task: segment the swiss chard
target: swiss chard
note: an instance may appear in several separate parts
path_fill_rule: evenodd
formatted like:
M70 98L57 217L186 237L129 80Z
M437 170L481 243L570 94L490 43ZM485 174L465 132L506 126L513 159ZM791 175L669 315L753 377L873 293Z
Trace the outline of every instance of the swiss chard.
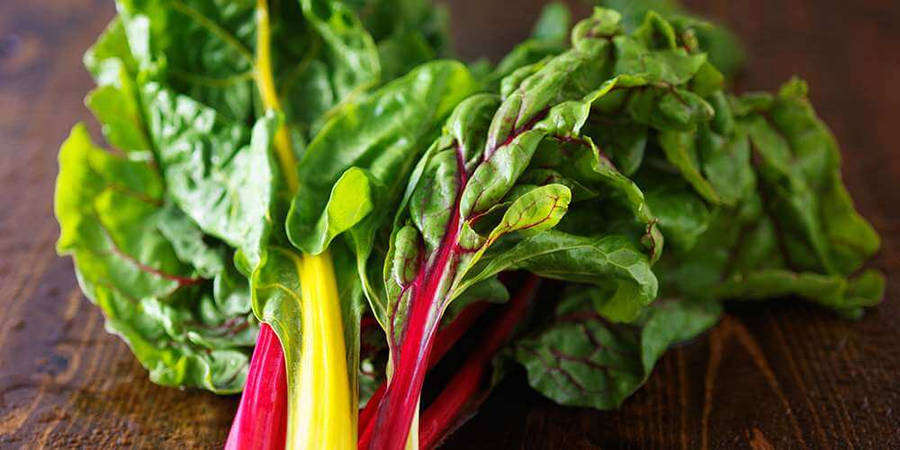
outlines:
M593 17L577 25L573 32L573 48L553 58L519 69L503 81L502 96L475 95L459 105L416 169L397 218L384 271L387 297L373 305L377 317L387 332L392 361L391 376L375 420L379 432L373 437L369 448L402 448L407 442L416 412L433 338L442 315L451 302L470 287L508 269L523 268L546 277L603 284L609 293L607 311L626 320L656 296L656 280L650 269L651 260L661 251L661 238L640 189L616 170L582 130L594 104L616 87L620 79L614 78L613 37L620 32L614 11L598 10ZM584 214L602 207L616 220L597 226L585 226ZM569 224L563 220L568 210L576 218Z
M420 395L426 373L490 303L510 298L498 275L511 269L531 272L527 288L539 276L568 282L548 318L532 317L533 328L501 353L525 366L530 385L559 404L615 408L644 382L666 347L690 339L717 322L724 300L797 296L855 318L882 298L884 279L864 265L880 245L876 232L856 211L840 177L840 156L836 143L807 100L805 83L793 79L776 94L731 95L726 86L743 61L736 41L725 31L694 19L670 1L621 2L626 15L600 8L569 32L569 13L560 3L548 5L530 37L493 68L435 59L445 52L443 13L421 0L117 0L118 15L83 59L98 87L85 98L113 152L93 144L84 125L77 125L62 147L54 208L61 228L58 250L73 257L80 286L107 316L107 328L123 337L157 383L231 393L247 385L226 447L399 449L437 444L443 432L477 404L487 366L527 310L523 295L515 295L447 388L422 415L422 441L418 440ZM385 346L371 345L375 322L385 331ZM375 349L361 356L361 321L370 324L363 343ZM372 396L357 424L358 398ZM379 371L387 347L388 368Z
M110 144L126 153L121 157L106 153L91 144L83 127L76 128L62 150L56 213L64 230L58 249L74 254L84 289L106 312L109 326L125 337L155 381L173 385L201 386L219 392L239 391L247 374L248 353L258 324L249 313L252 293L256 317L272 323L288 353L287 377L293 390L309 381L291 375L317 372L310 364L300 364L298 350L317 362L324 356L330 366L346 365L344 385L322 393L346 396L331 402L337 412L323 422L334 428L295 432L311 422L298 417L297 403L289 402L288 444L330 445L328 439L337 436L353 446L356 326L341 327L342 320L352 324L359 310L355 260L342 254L334 257L340 272L335 276L328 252L319 247L320 257L291 251L282 226L288 203L300 184L297 161L309 141L328 123L349 105L367 104L366 92L387 80L381 66L390 67L389 78L440 53L442 30L436 15L423 1L404 2L412 10L389 17L390 1L359 5L341 1L269 2L265 0L225 3L194 0L119 0L119 15L84 60L100 86L87 99ZM426 95L425 101L454 102L442 90L466 96L473 87L461 72L450 84L433 83L428 74L442 75L447 64L435 63L408 83L411 97ZM307 301L308 316L267 307L272 286L288 286L293 297ZM356 12L389 19L374 37L364 27ZM323 334L303 333L303 341L277 325L302 320L305 329L320 328ZM266 416L281 421L277 414L261 414L235 433L266 425ZM277 354L267 351L260 363L282 365ZM402 166L381 176L403 178ZM410 121L437 121L440 116L410 117ZM347 290L338 301L336 276ZM299 258L305 262L299 272L292 262ZM394 147L394 155L403 159L403 147ZM429 128L408 123L424 135ZM267 326L259 339L272 339ZM314 196L313 187L304 186L306 195ZM250 418L261 411L250 406ZM396 96L405 99L403 86Z

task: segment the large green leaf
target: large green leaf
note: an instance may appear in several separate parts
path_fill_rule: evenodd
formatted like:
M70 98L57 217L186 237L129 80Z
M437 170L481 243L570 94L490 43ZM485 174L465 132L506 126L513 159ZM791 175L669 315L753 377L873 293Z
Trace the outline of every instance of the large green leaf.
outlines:
M406 0L403 5L410 11L392 15L390 24L378 22L391 13L398 2L376 1L365 4L336 0L302 0L268 3L267 8L271 46L271 63L277 91L288 123L292 126L299 148L343 103L386 80L400 75L417 64L428 61L441 49L444 33L434 9L419 0ZM117 4L128 41L143 76L214 110L220 115L236 123L247 123L259 116L258 71L258 3L254 0L119 0ZM358 14L364 14L377 29L377 41L366 29ZM388 73L382 75L380 56L385 59Z
M349 104L322 129L310 144L299 165L300 185L288 217L288 234L299 249L316 255L325 249L333 238L362 221L375 206L388 207L400 193L402 183L425 142L432 139L438 125L458 102L476 90L477 86L465 66L457 62L439 61L421 66L407 75L388 84L361 101ZM386 211L379 211L377 216L386 217Z
M287 222L287 232L295 246L308 253L320 253L340 234L346 232L349 246L357 256L359 276L369 300L376 304L382 303L380 267L383 250L378 250L379 257L369 258L376 249L376 237L389 222L413 164L427 142L433 138L441 122L458 102L479 87L464 65L449 61L438 61L423 65L405 76L390 83L359 102L349 104L336 116L328 122L310 145L299 166L301 185L292 203Z
M254 98L257 94L253 79L256 1L250 0L228 1L222 0L118 0L117 4L131 49L140 67L148 76L164 82L176 91L212 108L230 119L241 122L251 119L254 112Z
M855 210L840 177L840 154L833 136L815 114L806 96L806 85L802 81L793 80L783 86L778 94L754 105L740 122L750 136L761 179L760 192L765 202L765 210L783 233L780 237L785 248L784 258L789 265L798 268L824 271L829 274L847 275L853 272L879 248L880 241L874 229Z
M106 152L92 143L85 127L78 124L60 150L60 172L57 182L55 209L61 228L58 251L73 256L80 285L88 298L105 312L108 330L119 335L127 342L154 382L171 386L195 386L222 393L241 391L246 376L249 354L257 329L249 315L249 294L246 281L229 279L228 272L209 273L210 265L183 257L178 250L186 246L209 248L198 233L178 237L182 240L174 245L160 229L171 221L172 210L164 204L162 179L151 165L143 161L132 161ZM202 241L188 242L189 237ZM182 216L177 221L189 220Z
M176 202L206 233L218 237L239 250L251 268L257 264L269 231L278 173L269 148L278 122L274 117L268 116L260 119L251 130L218 115L216 111L186 96L176 94L154 83L144 86L144 97L147 110L149 128L168 189L168 193Z

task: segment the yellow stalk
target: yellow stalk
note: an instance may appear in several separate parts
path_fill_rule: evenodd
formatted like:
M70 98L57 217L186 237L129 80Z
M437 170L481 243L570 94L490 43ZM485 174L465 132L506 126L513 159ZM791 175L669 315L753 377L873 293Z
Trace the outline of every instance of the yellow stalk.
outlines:
M256 51L255 74L262 101L265 108L280 111L280 103L275 86L271 61L271 53L269 15L267 0L257 0L257 46ZM290 191L295 192L299 185L298 176L296 172L296 160L292 147L290 136L286 126L282 124L276 132L274 139L274 145L279 163Z
M340 301L331 256L327 250L319 255L303 255L298 268L301 287L300 297L302 316L301 360L293 379L296 385L289 387L289 416L286 445L288 449L316 450L321 449L348 450L356 448L355 402L351 401ZM255 68L255 77L264 107L280 112L280 103L275 86L272 68L268 0L257 0L257 42ZM290 191L295 193L299 186L295 157L287 125L281 125L275 134L273 144L280 167Z
M350 449L356 447L356 432L350 410L351 404L344 339L338 294L331 257L327 251L319 255L304 255L302 261L301 280L301 294L303 331L301 342L301 362L298 375L299 391L297 398L297 420L289 424L288 437L297 441L287 443L290 448L319 449Z

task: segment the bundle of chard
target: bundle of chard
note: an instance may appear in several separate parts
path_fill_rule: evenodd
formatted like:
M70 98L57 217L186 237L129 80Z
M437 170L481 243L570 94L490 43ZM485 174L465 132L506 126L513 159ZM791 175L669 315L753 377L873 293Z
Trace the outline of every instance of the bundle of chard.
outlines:
M445 54L444 13L422 0L117 0L118 15L84 58L98 86L86 99L112 152L95 145L85 125L77 125L61 148L56 197L60 253L73 255L81 289L106 314L108 330L123 337L156 384L243 394L225 447L236 449L384 449L433 448L475 411L508 364L522 364L533 389L563 405L614 409L642 385L667 347L691 339L717 323L725 300L803 299L853 318L882 299L883 276L863 267L879 246L879 236L856 211L840 177L840 153L830 132L812 110L803 81L791 79L775 94L732 94L727 88L743 57L731 35L664 2L653 12L638 2L620 2L627 13L601 8L571 28L567 9L549 4L529 38L495 66L438 59ZM451 349L465 357L432 402L421 401L428 372Z

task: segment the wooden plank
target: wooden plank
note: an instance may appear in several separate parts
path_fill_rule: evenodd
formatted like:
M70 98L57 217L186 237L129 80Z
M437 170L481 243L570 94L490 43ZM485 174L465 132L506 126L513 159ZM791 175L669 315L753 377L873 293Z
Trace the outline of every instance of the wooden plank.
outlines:
M889 274L887 301L858 322L848 322L816 308L793 304L731 305L729 316L710 333L666 354L649 381L620 411L600 412L555 406L528 389L521 372L514 372L496 390L479 414L451 437L445 448L737 448L832 447L900 448L900 386L896 383L900 370L900 238L900 155L892 145L900 102L900 28L900 3L875 0L850 2L805 0L744 2L695 0L687 2L696 10L709 12L734 28L747 44L752 66L740 82L745 89L773 89L795 72L811 81L813 101L842 144L847 184L863 213L872 220L886 240L877 264ZM0 448L64 447L220 448L235 408L236 398L153 386L123 343L103 330L102 315L77 291L70 260L55 258L52 247L58 229L50 214L56 149L74 121L90 119L80 100L92 84L80 65L81 55L114 12L108 0L15 0L0 3L0 233L0 401ZM499 56L527 33L541 0L520 1L512 11L506 1L456 0L451 3L459 51L464 57Z

